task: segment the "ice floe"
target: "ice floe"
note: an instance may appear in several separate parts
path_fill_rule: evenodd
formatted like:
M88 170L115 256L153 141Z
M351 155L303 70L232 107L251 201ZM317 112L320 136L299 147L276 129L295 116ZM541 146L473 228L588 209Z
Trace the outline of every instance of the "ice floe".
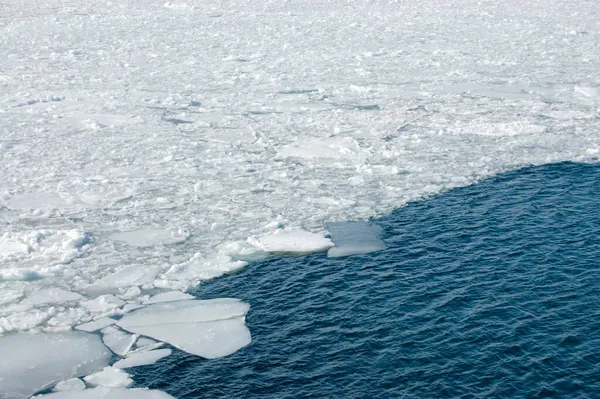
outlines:
M113 352L118 355L123 356L128 353L131 348L137 339L137 335L127 333L119 329L112 326L109 326L101 330L102 334L102 340L105 345Z
M336 223L329 223L327 227L330 233L332 241L335 245L328 250L327 257L339 257L360 254L365 254L385 249L385 244L380 240L381 228L380 226L367 222L340 222Z
M245 316L249 309L249 305L236 299L216 299L212 300L191 300L153 304L124 316L116 325L133 333L147 336L170 344L189 353L211 359L226 356L233 353L247 345L251 342L250 332L245 324Z
M305 253L323 251L334 245L331 240L319 234L299 230L295 231L278 230L273 233L271 233L257 237L252 237L248 238L248 243L266 252L279 253Z
M88 375L97 371L108 365L111 358L111 353L102 343L99 336L80 332L64 332L60 333L30 334L17 334L0 337L0 398L5 399L21 399L51 386L60 381L75 377Z
M83 378L86 383L91 386L94 387L98 386L110 388L124 388L129 386L133 384L133 380L131 379L129 374L119 369L111 367L105 367L103 370L93 374L91 374Z

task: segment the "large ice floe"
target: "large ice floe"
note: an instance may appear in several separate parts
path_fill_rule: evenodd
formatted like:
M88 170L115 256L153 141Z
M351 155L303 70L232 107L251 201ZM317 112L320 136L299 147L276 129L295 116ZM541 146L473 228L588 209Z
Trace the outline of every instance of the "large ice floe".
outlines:
M59 382L73 377L84 376L103 369L111 359L111 353L101 342L100 337L82 332L65 332L63 333L33 334L18 334L10 335L0 338L0 398L9 399L26 398L39 391L50 387Z
M595 1L558 0L485 2L458 0L449 2L232 0L227 2L134 0L111 2L34 0L0 2L0 347L0 377L14 385L0 384L0 398L25 397L57 382L56 388L85 387L82 398L166 397L155 391L130 391L125 388L91 387L95 383L125 376L100 360L93 366L74 356L72 366L48 355L42 365L26 355L34 345L45 356L70 339L91 359L101 359L111 346L118 370L159 359L169 348L158 349L164 342L207 358L225 355L246 346L251 338L243 320L252 298L196 301L185 292L200 288L202 282L241 270L249 261L274 253L328 252L329 256L347 256L383 248L375 228L363 222L416 200L523 166L564 161L597 162L600 152L600 50L600 22ZM4 364L6 360L33 375L26 379ZM67 391L51 394L61 398L76 394Z

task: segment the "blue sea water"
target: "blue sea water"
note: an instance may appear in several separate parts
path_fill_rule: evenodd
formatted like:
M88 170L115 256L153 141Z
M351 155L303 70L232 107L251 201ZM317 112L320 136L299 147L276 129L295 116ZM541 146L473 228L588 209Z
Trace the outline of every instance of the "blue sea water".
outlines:
M375 222L382 227L387 249L371 254L328 259L323 252L304 256L276 256L249 265L244 271L201 285L195 294L201 299L230 296L240 298L252 304L246 321L252 333L253 343L233 355L215 360L204 360L179 351L155 365L131 369L138 385L161 389L178 398L538 398L600 398L600 165L562 163L518 170L463 188L452 190L429 199L412 203Z

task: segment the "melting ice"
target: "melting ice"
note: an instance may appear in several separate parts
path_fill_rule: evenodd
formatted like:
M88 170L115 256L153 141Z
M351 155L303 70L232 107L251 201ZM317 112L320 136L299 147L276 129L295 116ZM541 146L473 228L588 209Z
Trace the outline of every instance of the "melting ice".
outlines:
M542 0L535 3L511 0L499 4L460 0L444 5L439 2L295 1L229 1L226 6L195 1L98 2L72 1L70 7L56 7L57 1L32 0L24 10L22 2L0 1L0 295L0 344L20 368L37 360L17 356L21 346L52 350L56 337L73 337L93 357L107 350L100 339L124 356L165 342L208 358L230 353L251 341L243 320L248 305L231 300L209 304L192 300L184 293L205 281L244 268L247 260L265 253L327 251L331 257L374 250L381 245L371 229L353 225L338 229L331 221L366 220L427 196L521 166L562 161L596 162L599 155L599 33L596 3ZM10 380L24 397L59 378L70 379L61 362L27 381ZM154 391L128 391L121 387L82 390L88 397L166 397ZM174 337L172 325L159 323L157 315L167 316L167 309L186 323L181 337ZM137 346L135 334L151 336L162 342Z

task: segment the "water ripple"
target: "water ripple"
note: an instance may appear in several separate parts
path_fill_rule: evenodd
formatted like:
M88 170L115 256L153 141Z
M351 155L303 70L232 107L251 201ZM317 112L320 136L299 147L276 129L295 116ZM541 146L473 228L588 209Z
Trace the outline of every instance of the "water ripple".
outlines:
M252 307L247 320L253 336L252 345L226 358L207 361L180 352L152 366L135 369L137 384L163 389L177 397L280 398L336 397L351 398L489 398L600 397L600 165L563 163L514 171L467 188L454 190L425 201L413 203L378 221L384 229L388 249L369 255L328 259L322 254L292 257L276 257L251 265L238 275L222 277L199 288L198 297L233 296L246 299Z

